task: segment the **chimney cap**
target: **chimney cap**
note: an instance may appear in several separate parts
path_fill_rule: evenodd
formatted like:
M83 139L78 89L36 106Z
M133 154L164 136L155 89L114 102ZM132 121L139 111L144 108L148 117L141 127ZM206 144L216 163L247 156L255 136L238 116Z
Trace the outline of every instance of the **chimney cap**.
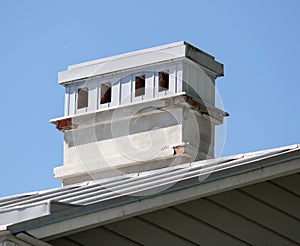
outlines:
M83 79L94 76L97 76L113 72L122 71L138 67L146 66L160 62L164 62L185 59L189 59L211 71L217 77L224 75L223 64L216 61L214 57L199 49L184 41L177 42L136 51L114 56L99 59L69 66L67 70L59 73L58 80L59 84L63 85L70 82Z

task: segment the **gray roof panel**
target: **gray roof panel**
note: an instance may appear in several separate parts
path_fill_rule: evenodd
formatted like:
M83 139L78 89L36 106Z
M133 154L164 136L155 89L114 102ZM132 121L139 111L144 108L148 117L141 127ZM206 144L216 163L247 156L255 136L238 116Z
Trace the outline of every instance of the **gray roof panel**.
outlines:
M129 202L146 197L175 191L193 185L197 185L233 175L237 173L246 172L250 170L264 167L291 158L299 158L300 154L300 149L298 144L289 146L262 151L254 152L215 159L206 160L183 164L176 166L164 168L156 170L109 178L81 183L43 191L23 194L6 197L0 199L0 214L3 218L7 215L17 218L9 221L9 223L0 220L0 225L8 224L12 224L50 214L56 211L52 211L53 204L62 204L61 208L66 208L69 206L87 206L95 204L97 207L116 206L120 203ZM48 203L48 209L44 206ZM41 212L41 208L45 209ZM30 213L25 212L30 210Z

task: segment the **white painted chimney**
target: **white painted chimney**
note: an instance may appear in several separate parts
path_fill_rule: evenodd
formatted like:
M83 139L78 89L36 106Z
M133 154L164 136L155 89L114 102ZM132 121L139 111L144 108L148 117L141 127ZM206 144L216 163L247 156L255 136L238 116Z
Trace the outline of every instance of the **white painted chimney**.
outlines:
M90 180L165 167L214 157L214 147L215 125L222 124L226 113L215 107L215 79L223 74L223 65L218 62L211 56L185 42L179 42L171 44L69 66L67 70L59 73L59 84L65 87L65 116L51 120L64 135L64 165L54 169L55 177L65 185Z

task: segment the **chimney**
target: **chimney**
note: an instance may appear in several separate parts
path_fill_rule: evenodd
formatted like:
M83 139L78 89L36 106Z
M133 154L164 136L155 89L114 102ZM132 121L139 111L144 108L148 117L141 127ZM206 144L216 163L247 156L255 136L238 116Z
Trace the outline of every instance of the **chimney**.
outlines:
M64 117L50 120L64 135L64 165L54 169L55 178L61 181L64 185L114 176L156 169L205 159L214 158L214 146L215 126L223 123L223 118L228 114L215 107L215 79L223 75L223 65L215 60L212 56L200 50L185 42L178 42L170 44L106 58L69 66L67 70L59 73L59 84L65 87L65 108Z

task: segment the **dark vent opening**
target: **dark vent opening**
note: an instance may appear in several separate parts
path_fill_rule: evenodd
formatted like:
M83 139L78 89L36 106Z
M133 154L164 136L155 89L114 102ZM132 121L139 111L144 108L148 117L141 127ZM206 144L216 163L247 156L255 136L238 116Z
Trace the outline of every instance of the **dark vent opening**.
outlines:
M100 104L110 103L111 101L111 83L106 83L108 84L102 84L101 87L101 97Z
M145 75L143 75L135 77L135 95L136 97L139 96L145 95Z
M168 72L159 72L159 92L168 90L169 88L169 76Z
M78 95L77 108L79 109L83 108L88 107L88 88L79 88L78 91Z

